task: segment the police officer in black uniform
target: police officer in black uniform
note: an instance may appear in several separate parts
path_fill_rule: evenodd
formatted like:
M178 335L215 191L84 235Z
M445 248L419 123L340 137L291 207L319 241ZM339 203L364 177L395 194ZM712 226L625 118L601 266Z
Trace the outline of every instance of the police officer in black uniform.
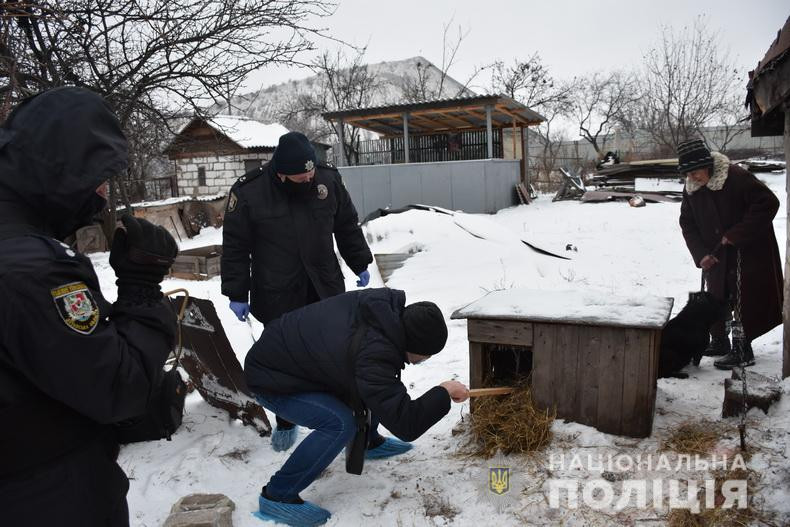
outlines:
M358 214L336 168L316 164L315 151L306 136L298 132L290 132L281 136L271 162L242 176L230 190L223 227L223 252L221 264L222 293L230 299L230 307L241 321L251 313L265 324L290 311L345 291L344 280L334 251L333 234L341 256L359 279L357 285L363 287L367 285L370 277L367 267L373 260L358 221ZM278 426L271 439L275 450L287 450L295 440L295 431L290 423L278 418Z
M105 206L106 180L126 170L127 144L118 121L105 101L93 92L77 88L57 88L22 102L0 128L0 355L0 515L4 526L87 526L128 525L127 478L116 462L119 447L112 431L112 423L142 415L174 341L176 324L174 312L163 300L159 285L178 251L176 243L166 231L143 220L124 217L125 229L116 231L109 260L117 275L118 297L113 305L104 299L90 260L59 241L86 223Z

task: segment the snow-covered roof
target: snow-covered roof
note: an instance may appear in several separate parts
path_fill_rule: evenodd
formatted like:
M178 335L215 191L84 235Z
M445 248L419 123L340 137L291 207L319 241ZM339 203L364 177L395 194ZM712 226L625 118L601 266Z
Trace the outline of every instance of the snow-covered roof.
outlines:
M675 301L671 298L642 295L638 297L626 297L591 291L547 291L516 288L512 289L493 291L482 298L454 312L451 318L514 319L558 323L563 323L640 328L662 328L667 321Z
M277 146L280 137L290 131L286 128L278 123L267 124L245 117L238 116L218 115L205 121L211 126L218 130L240 146L244 148L269 147L273 148Z

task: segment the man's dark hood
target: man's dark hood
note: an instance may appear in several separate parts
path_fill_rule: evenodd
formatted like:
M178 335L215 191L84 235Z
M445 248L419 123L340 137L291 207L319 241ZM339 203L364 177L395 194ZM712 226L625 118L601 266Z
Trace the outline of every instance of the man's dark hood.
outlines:
M5 223L24 223L46 231L58 238L63 238L88 222L106 203L94 190L112 176L124 172L127 166L127 143L119 122L106 102L97 94L82 88L63 87L47 91L24 101L14 109L0 129L0 222Z

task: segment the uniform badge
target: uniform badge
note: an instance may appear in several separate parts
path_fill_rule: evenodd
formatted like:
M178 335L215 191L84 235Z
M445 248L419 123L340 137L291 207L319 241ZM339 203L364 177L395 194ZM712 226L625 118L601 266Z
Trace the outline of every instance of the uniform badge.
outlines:
M87 335L94 331L100 318L99 309L90 291L84 282L73 282L50 290L52 297L61 318L67 326L79 333Z
M237 205L238 200L237 197L233 191L232 190L229 194L228 202L227 205L226 212L233 212L235 209Z
M323 184L318 184L317 187L318 199L323 200L327 198L328 196L328 188Z
M305 172L308 172L314 169L314 163L312 160L308 160L305 164Z

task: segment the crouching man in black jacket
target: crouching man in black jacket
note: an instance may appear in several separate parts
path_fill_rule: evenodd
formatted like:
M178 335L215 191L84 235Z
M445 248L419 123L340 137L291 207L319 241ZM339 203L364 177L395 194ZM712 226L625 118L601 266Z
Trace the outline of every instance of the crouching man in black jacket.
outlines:
M373 419L366 458L385 458L402 453L412 448L408 442L419 437L450 411L450 401L463 402L468 398L468 388L458 381L445 381L412 401L400 379L400 371L407 364L419 363L442 350L447 340L447 329L441 310L432 302L419 302L405 307L405 292L383 288L345 293L288 313L266 326L262 336L245 358L246 381L263 406L288 420L313 429L263 489L259 501L261 518L296 525L320 525L330 517L329 511L299 499L299 493L313 482L355 435L358 427L350 407L361 404L371 412ZM379 422L400 439L381 437L376 429Z

